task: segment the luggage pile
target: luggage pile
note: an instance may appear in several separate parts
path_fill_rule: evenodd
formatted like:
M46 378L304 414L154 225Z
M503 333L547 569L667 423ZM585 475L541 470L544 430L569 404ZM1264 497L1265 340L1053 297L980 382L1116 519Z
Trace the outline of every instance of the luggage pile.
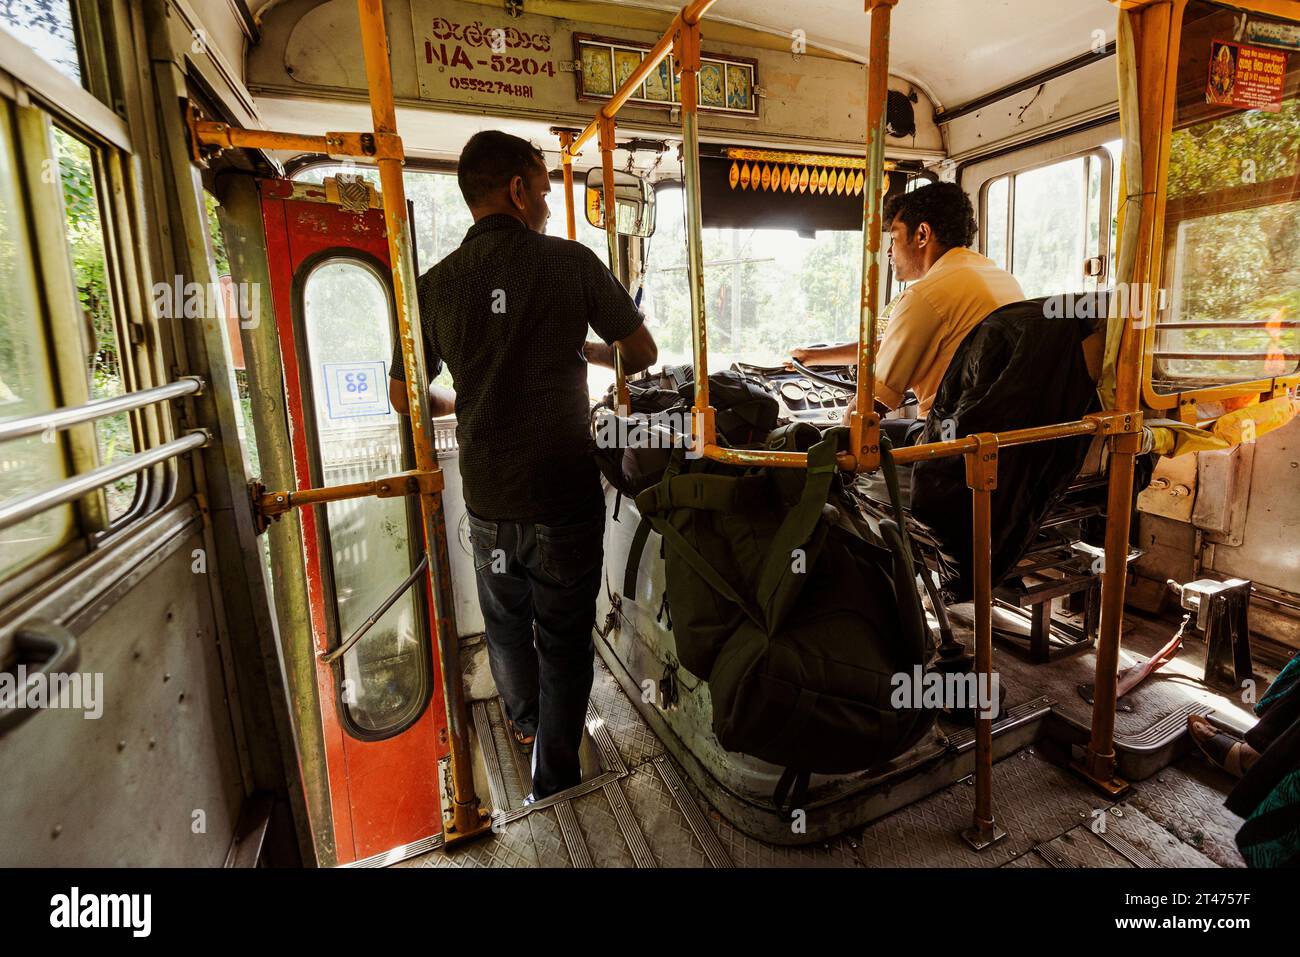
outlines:
M897 521L882 521L877 535L859 519L836 468L836 452L848 435L843 427L821 433L807 424L776 426L777 402L756 381L732 371L709 377L720 440L732 445L807 452L808 469L737 468L686 454L681 446L655 458L630 448L606 474L621 492L634 497L642 519L630 550L623 600L634 600L638 562L652 528L664 539L666 587L678 656L683 666L708 683L713 707L713 729L722 746L786 768L773 799L779 808L802 806L811 773L843 774L881 765L915 745L931 726L934 712L892 705L893 676L926 665L931 641L921 607L910 549ZM632 394L633 416L661 406L665 396ZM694 389L690 382L679 386L684 408Z

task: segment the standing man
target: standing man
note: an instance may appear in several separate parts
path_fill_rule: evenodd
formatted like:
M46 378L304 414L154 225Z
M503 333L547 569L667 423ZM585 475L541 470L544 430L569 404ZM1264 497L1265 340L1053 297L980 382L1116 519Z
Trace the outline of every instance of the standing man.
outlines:
M913 390L919 402L918 416L925 419L952 358L965 337L987 316L1000 307L1025 299L1016 277L969 247L977 233L973 209L965 192L955 183L934 183L891 198L882 215L891 237L889 255L897 279L910 284L895 302L878 351L876 366L876 398L882 412L899 407L906 391ZM819 365L857 364L857 343L830 347L792 350L793 359Z
M433 375L447 362L457 390L430 389L432 415L456 414L461 473L492 672L518 747L532 751L534 801L580 783L579 749L593 673L595 602L602 579L604 502L591 448L587 363L613 366L616 348L628 374L653 365L658 350L634 302L605 265L585 245L544 235L550 180L541 151L523 139L497 131L482 131L468 141L458 161L458 184L475 222L458 248L419 278L418 295L426 360ZM390 394L395 408L405 415L409 408L399 343L391 368ZM585 341L590 327L603 342Z

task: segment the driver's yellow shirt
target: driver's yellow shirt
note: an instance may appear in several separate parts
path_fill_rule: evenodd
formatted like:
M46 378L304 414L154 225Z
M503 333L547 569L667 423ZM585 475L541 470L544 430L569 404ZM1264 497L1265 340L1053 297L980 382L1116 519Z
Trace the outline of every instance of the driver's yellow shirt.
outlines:
M947 250L921 279L910 284L894 303L876 361L876 398L893 409L902 403L904 393L910 388L919 400L919 416L924 417L929 411L951 359L968 333L994 310L1025 298L1020 285L1013 275L975 251L965 247Z

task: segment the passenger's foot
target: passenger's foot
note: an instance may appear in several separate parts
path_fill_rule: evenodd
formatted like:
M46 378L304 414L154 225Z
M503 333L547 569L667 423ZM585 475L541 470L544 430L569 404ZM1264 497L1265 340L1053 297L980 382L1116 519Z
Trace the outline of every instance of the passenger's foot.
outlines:
M1257 752L1244 742L1220 731L1203 716L1193 714L1188 716L1188 729L1193 741L1210 762L1236 778L1240 778L1259 756Z
M535 743L535 735L526 733L515 726L512 720L507 720L508 728L517 748L524 754L531 754Z

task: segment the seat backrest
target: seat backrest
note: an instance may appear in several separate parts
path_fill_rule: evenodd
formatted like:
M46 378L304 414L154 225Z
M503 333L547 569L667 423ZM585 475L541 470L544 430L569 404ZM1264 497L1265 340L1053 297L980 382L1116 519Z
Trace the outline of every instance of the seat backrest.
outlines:
M930 442L984 432L998 432L1074 421L1098 407L1094 385L1081 344L1104 318L1106 299L1103 291L1085 302L1080 296L1049 297L1013 303L994 311L970 332L957 351L943 379L926 422L923 441ZM995 582L1006 575L1023 554L1048 510L1059 500L1080 471L1090 443L1088 436L1009 448L999 451L998 486L992 497L993 551L992 571ZM959 578L945 587L959 601L971 594L971 533L964 463L959 457L917 463L912 476L911 508L914 516L935 531L958 561Z

